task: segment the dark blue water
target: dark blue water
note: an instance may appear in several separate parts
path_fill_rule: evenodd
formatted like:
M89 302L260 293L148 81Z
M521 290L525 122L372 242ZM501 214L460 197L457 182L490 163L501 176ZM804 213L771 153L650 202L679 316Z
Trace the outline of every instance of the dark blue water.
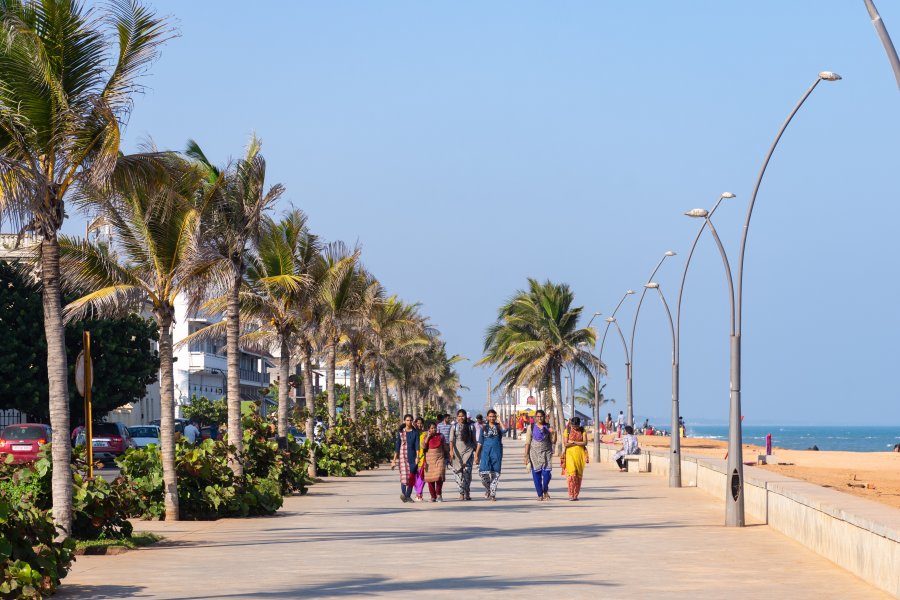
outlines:
M873 452L891 451L896 444L900 443L900 426L743 426L743 443L765 446L766 434L772 433L773 447L804 450L816 445L820 450L831 450ZM688 424L688 436L693 437L727 440L728 426L700 425L692 426Z

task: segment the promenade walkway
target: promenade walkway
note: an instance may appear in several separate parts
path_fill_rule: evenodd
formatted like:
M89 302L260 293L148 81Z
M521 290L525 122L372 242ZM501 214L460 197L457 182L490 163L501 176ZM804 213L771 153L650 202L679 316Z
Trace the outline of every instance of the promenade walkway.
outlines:
M565 482L555 472L553 501L538 503L521 460L521 444L509 442L497 503L487 503L478 492L470 503L456 501L455 485L448 481L444 503L401 504L397 474L385 468L346 479L330 479L313 487L306 497L288 498L282 511L270 518L196 523L152 523L141 526L167 535L163 544L118 556L80 557L57 598L244 599L416 597L441 598L485 598L505 591L514 597L579 598L810 598L888 598L885 594L766 526L724 529L723 507L704 492L692 488L670 489L663 480L646 474L622 474L606 465L590 464L579 503L565 500Z

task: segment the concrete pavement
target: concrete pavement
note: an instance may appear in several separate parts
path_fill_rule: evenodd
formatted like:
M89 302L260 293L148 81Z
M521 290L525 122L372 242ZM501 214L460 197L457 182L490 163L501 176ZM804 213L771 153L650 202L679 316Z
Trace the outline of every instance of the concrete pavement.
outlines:
M833 597L861 599L889 597L765 525L725 529L722 504L695 488L669 489L665 482L648 474L620 473L606 465L589 464L580 502L567 502L564 479L555 471L550 503L537 502L522 460L522 444L508 440L497 503L484 502L476 473L471 502L457 502L454 482L445 484L445 503L401 504L398 473L385 468L345 479L333 478L312 487L308 496L285 499L285 507L274 517L199 523L148 523L138 527L160 532L168 539L159 545L117 556L80 556L57 598L107 598L189 599L398 597L409 594L440 598L478 598L505 592L542 597L597 598L757 598L788 597L794 600Z

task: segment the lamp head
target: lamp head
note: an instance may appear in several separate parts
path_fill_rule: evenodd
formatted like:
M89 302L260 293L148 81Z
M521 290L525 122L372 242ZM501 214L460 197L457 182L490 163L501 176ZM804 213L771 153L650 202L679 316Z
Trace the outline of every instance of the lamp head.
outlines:
M593 316L598 316L603 315L601 314L603 313L598 311L594 313Z
M660 285L656 282L649 282L643 287L650 289L658 289Z
M705 209L699 208L695 208L683 213L687 216L694 218L704 218L709 215L709 211Z
M827 81L838 81L843 78L838 74L830 71L823 71L818 74L820 79Z
M724 199L731 199L736 197L735 193L729 192L725 192L720 196Z
M669 250L664 253L664 256L669 257L675 256L676 254L676 252Z
M635 294L635 291L630 289L625 292L626 295L631 295Z
M605 321L609 323L613 323L616 322L616 318L611 316L605 319Z

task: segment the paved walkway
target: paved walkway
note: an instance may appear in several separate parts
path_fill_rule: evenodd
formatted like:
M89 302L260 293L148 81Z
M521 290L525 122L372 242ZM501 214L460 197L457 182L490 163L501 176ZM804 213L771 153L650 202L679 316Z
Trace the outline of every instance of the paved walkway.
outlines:
M534 499L530 479L520 461L521 445L511 441L496 504L478 498L468 503L456 501L455 486L448 482L445 504L401 504L397 473L383 469L312 486L309 496L286 499L285 507L275 517L207 523L154 523L143 526L168 536L163 544L118 556L80 557L57 598L262 599L382 597L479 598L512 591L516 597L577 598L788 598L792 600L838 597L858 599L888 597L871 586L766 526L750 526L740 530L723 528L723 508L704 492L692 488L670 489L662 479L646 474L621 474L606 465L589 465L580 502L565 501L565 483L555 472L553 501L541 504Z

